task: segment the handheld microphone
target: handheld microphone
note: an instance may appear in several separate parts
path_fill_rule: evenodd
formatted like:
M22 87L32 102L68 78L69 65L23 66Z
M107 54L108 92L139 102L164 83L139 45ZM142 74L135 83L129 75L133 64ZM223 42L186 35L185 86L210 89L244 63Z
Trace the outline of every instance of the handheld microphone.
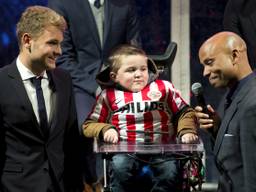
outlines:
M201 108L202 106L203 111L201 112L206 113L208 113L207 107L205 101L203 94L203 88L201 84L197 82L195 83L193 83L191 87L192 92L194 95L196 99L197 103Z
M192 84L191 88L192 92L194 95L196 99L198 105L203 108L202 112L208 114L209 116L209 118L214 119L212 120L216 123L213 123L213 127L207 129L207 131L213 135L215 138L218 131L218 128L220 123L219 117L213 114L209 111L208 111L203 94L203 89L201 84L197 82L193 84Z

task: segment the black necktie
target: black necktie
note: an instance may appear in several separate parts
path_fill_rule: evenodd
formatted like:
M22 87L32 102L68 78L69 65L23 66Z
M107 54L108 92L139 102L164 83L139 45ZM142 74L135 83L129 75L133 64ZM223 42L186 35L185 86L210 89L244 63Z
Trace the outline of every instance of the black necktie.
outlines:
M100 5L100 0L96 0L94 1L94 5L98 10L100 8L101 4Z
M43 92L41 86L41 81L42 77L32 77L31 80L34 86L35 86L37 98L38 106L38 110L40 122L40 127L43 132L43 133L46 139L48 137L49 131L48 125L47 114L45 105L45 101L43 96Z

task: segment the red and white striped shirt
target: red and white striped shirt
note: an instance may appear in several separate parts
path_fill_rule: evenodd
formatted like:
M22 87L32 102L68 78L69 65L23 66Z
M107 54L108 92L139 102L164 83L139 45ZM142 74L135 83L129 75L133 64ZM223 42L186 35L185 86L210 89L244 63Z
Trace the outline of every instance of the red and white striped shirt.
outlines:
M188 105L181 97L179 91L175 89L172 83L162 80L156 80L148 85L139 92L131 92L110 88L104 89L101 94L97 98L97 102L92 112L89 116L89 119L99 122L109 123L116 127L119 130L120 140L137 141L144 141L145 135L144 137L145 131L164 132L169 132L169 134L150 134L151 140L155 142L167 142L177 134L173 127L172 120L173 116L177 114L181 109Z

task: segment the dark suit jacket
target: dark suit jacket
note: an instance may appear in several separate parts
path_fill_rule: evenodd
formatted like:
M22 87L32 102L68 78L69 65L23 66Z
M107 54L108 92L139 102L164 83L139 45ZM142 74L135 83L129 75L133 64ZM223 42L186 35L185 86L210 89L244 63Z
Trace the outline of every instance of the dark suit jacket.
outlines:
M236 33L242 37L245 41L247 45L248 51L249 60L252 67L252 68L256 68L256 5L255 0L229 0L226 6L224 14L224 21L223 19L224 30L231 31Z
M217 166L220 170L219 189L220 192L256 192L256 155L255 151L256 147L256 79L254 75L239 91L236 95L230 106L225 113L215 142L214 152L216 156Z
M62 46L63 55L59 57L58 64L70 72L74 83L75 90L79 89L85 93L95 96L95 91L98 86L95 80L97 74L111 51L117 45L125 43L131 43L131 41L138 41L139 32L139 25L137 18L135 7L132 0L105 0L104 4L105 8L104 13L104 23L103 46L102 48L100 42L94 17L88 0L49 0L48 5L65 17L68 23L68 29L64 35L64 40Z
M79 187L82 187L81 179L79 155L79 143L76 114L72 91L72 84L71 79L67 72L60 69L53 70L48 73L51 87L56 96L56 105L51 107L55 109L50 126L50 134L48 139L45 139L37 121L31 104L22 81L15 62L6 66L0 70L0 163L0 191L17 192L46 192L47 182L50 177L56 190L54 191L77 191Z

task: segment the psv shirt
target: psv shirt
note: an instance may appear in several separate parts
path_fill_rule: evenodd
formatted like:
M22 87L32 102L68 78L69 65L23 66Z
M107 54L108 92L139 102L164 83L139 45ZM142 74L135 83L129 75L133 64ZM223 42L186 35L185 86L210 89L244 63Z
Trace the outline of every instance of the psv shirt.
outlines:
M152 82L138 92L132 92L111 88L104 89L101 94L97 98L97 100L92 112L89 116L89 118L97 122L110 123L118 129L121 140L134 141L144 141L145 135L145 131L150 131L151 140L155 142L168 142L175 137L176 133L172 123L173 117L188 104L181 98L180 93L174 87L172 83L162 80L157 80ZM169 132L169 134L160 134L160 132ZM152 134L153 131L157 133Z

